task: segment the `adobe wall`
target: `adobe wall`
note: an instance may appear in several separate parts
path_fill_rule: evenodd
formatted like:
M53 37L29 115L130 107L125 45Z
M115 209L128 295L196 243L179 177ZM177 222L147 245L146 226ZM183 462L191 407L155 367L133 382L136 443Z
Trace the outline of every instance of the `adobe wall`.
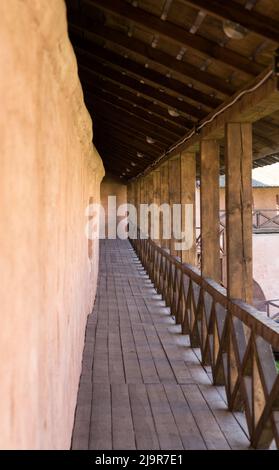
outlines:
M279 195L279 187L273 187L261 188L253 187L253 203L254 209L262 209L266 210L267 209L276 210L277 208L276 200L276 196ZM220 210L225 210L225 189L220 187Z
M100 183L104 172L100 157L92 145L92 123L84 105L81 87L78 79L76 60L68 39L65 6L63 0L8 0L0 3L0 94L1 98L0 119L0 270L1 274L0 293L1 316L0 339L0 449L69 449L70 443L81 364L86 318L92 307L95 293L98 264L98 245L94 243L92 261L88 256L88 242L85 236L85 209L91 199L97 202L100 198Z
M101 202L106 214L106 226L105 228L107 237L108 233L108 229L107 227L109 219L108 206L108 196L116 196L116 208L118 209L120 205L127 203L127 186L121 182L118 178L112 177L114 175L106 174L101 184ZM124 217L122 216L117 216L116 221L117 225Z

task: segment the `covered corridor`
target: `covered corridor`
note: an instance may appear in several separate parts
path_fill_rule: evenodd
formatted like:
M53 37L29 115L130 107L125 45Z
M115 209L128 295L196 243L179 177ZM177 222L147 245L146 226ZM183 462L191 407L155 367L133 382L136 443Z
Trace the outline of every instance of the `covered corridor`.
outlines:
M279 349L279 324L256 309L253 294L253 218L252 169L279 163L279 0L55 0L11 0L0 3L0 100L0 307L0 450L133 449L218 449L279 448L279 376L275 356ZM223 248L220 244L220 173L225 176ZM118 228L128 237L121 241Z
M213 386L210 369L201 365L199 349L191 349L187 335L181 335L181 326L176 325L162 297L158 295L129 242L118 240L103 240L100 249L100 270L96 301L92 314L88 317L80 383L72 442L72 449L174 449L194 449L198 450L213 449L249 449L249 443L244 415L240 412L231 413L227 409L225 393L222 387Z

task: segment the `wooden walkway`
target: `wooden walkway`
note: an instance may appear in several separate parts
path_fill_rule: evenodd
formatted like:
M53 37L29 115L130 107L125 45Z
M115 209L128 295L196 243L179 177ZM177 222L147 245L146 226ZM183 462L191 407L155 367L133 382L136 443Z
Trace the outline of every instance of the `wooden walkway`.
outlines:
M154 289L129 242L117 240L101 241L100 268L97 296L93 312L88 319L81 377L72 442L72 449L162 449L166 450L195 449L249 449L244 416L240 413L227 412L223 387L214 387L211 382L210 372L200 364L198 351L190 348L186 337L182 335L161 298Z

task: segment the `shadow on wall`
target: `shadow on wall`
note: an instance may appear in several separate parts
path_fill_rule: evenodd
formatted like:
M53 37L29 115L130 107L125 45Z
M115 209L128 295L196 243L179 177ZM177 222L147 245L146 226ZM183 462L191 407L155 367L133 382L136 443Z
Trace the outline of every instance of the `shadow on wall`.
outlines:
M253 301L256 308L261 311L266 311L266 307L265 303L266 299L263 290L255 279L253 281Z

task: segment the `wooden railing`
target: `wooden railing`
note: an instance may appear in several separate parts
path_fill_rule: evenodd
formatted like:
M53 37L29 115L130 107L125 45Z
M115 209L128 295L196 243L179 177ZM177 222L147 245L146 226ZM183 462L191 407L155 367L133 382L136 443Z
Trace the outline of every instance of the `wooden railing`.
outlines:
M211 279L202 278L199 270L190 265L182 264L180 259L172 256L149 239L141 239L138 231L138 238L130 241L158 291L163 297L177 323L181 325L183 334L189 335L191 347L200 348L203 365L211 365L214 384L225 386L229 411L243 410L246 417L251 444L255 448L269 448L273 441L279 449L279 374L277 373L273 350L279 350L279 325L252 307L239 300L228 300L225 289Z
M268 232L274 233L279 232L279 215L278 211L274 210L254 210L253 213L253 231L256 233L270 233Z
M279 299L273 299L271 300L260 300L256 301L256 304L258 304L263 308L266 313L268 317L274 320L279 322Z

